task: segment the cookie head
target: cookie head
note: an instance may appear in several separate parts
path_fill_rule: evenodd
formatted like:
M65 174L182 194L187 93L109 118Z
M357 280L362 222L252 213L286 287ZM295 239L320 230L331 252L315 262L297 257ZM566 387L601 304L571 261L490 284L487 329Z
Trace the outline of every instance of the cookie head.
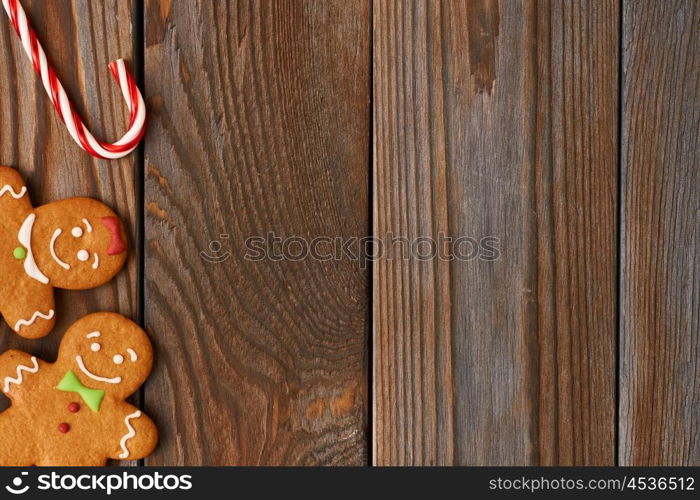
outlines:
M48 278L51 286L67 289L85 289L97 287L109 281L124 265L127 253L125 229L123 223L110 208L98 201L86 198L73 198L44 205L34 211L35 216L31 230L31 248L38 267Z
M153 358L152 346L145 332L137 325L123 316L113 313L96 313L87 316L73 324L66 333L61 343L58 360L64 370L73 371L85 386L102 390L118 399L123 399L134 393L144 383L151 371Z

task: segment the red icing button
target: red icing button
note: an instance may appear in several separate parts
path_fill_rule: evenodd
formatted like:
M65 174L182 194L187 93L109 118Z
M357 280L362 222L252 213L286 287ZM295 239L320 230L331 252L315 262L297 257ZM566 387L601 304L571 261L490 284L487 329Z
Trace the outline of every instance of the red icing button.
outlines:
M71 402L68 406L68 410L72 413L76 413L80 410L80 406L79 403L73 402Z
M69 432L70 428L70 426L69 424L64 422L64 423L59 424L58 429L61 433L65 433Z

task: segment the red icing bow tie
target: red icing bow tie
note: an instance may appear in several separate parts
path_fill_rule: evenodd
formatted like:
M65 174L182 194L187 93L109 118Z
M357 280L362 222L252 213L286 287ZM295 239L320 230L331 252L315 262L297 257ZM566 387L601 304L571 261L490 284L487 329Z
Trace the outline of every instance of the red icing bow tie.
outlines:
M120 226L120 220L116 217L110 216L101 218L102 224L111 232L111 240L106 254L111 256L120 254L126 251L126 246L121 236Z

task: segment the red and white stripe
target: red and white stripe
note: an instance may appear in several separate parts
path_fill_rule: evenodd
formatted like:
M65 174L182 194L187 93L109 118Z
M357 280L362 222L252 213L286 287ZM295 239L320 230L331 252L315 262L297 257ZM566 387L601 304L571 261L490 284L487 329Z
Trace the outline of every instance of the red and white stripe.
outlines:
M106 159L116 159L126 156L134 150L144 135L146 113L144 100L131 75L126 68L122 59L110 63L109 67L115 80L119 85L130 111L129 129L121 139L114 143L105 143L95 138L86 127L70 101L54 70L48 63L45 53L28 21L26 14L18 0L2 0L5 9L20 39L25 52L31 60L35 70L40 77L46 91L74 141L90 154L96 157Z

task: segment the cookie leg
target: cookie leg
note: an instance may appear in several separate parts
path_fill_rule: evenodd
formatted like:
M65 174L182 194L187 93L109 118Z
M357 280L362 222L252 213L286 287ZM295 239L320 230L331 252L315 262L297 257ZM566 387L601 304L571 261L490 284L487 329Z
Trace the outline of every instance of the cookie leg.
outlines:
M78 451L78 453L70 456L49 456L37 461L35 465L47 467L54 467L58 466L65 467L99 467L107 465L107 460L99 456L95 453L87 453Z
M28 283L24 282L14 290L1 306L1 314L10 327L22 337L30 339L35 339L43 337L50 333L55 324L55 311L53 289L49 286L36 283Z
M31 423L26 422L20 415L13 415L12 408L0 414L0 445L0 466L30 466L35 465L36 459L36 444L30 428Z
M20 175L15 169L8 167L0 166L0 212L20 214L28 214L32 209L31 202L24 181Z

